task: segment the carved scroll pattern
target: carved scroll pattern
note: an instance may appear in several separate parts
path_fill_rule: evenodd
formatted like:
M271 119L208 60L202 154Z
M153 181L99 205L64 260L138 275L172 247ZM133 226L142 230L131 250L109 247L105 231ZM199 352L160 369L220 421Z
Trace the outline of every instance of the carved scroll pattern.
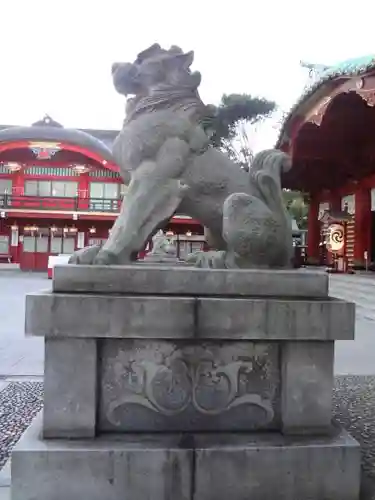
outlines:
M209 349L200 347L196 350L190 347L184 349L176 349L159 363L149 359L130 360L121 366L117 360L116 372L121 375L123 389L122 394L108 405L106 413L109 421L113 425L121 425L116 416L118 408L128 405L140 405L168 417L172 417L182 413L191 406L200 414L208 416L215 416L241 405L254 405L263 411L265 423L272 421L274 417L274 412L272 406L273 389L267 383L268 362L265 350L259 357L259 353L245 357L241 356L228 362L218 359ZM264 381L260 385L268 390L259 391L259 383L252 391L251 380L255 379Z

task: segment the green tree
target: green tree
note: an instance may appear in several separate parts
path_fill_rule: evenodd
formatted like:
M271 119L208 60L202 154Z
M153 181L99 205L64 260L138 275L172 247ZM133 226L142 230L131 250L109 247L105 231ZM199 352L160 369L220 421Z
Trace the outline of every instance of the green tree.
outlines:
M211 141L213 146L222 150L227 153L232 160L240 164L241 167L248 169L253 157L253 154L248 137L247 130L250 125L254 125L259 123L271 114L276 108L276 104L263 98L259 98L246 94L224 94L218 106L208 106L208 113L204 125L211 135Z
M307 229L308 213L308 202L306 197L302 192L288 190L284 190L283 193L284 201L287 209L290 215L296 222L300 230Z

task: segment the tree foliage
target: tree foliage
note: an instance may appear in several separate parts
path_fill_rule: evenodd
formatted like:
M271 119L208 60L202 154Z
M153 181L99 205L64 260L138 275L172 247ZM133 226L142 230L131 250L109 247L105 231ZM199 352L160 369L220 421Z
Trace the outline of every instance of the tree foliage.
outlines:
M303 193L297 191L285 190L284 189L283 194L284 202L288 211L290 215L296 222L300 230L307 229L308 213L308 204L306 198Z
M219 105L220 106L208 106L209 111L204 124L205 128L210 130L211 136L211 142L213 146L226 152L230 158L238 163L243 167L248 168L252 160L253 154L246 129L251 125L257 124L270 115L276 109L276 104L263 98L259 98L246 94L224 94Z

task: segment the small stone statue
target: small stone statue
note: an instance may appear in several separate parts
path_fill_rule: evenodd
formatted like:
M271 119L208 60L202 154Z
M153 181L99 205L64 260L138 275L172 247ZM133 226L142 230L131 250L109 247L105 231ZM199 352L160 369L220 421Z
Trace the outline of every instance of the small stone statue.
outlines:
M154 261L159 261L161 262L167 260L177 260L177 252L176 245L167 237L161 229L153 236L152 240L153 246L151 252L148 253L144 259L146 261L150 260Z
M131 179L126 198L108 239L101 249L93 247L82 250L72 256L71 262L102 265L130 263L157 228L177 212L185 214L201 222L205 229L212 252L197 252L189 258L190 263L202 267L231 268L272 267L270 268L292 267L292 233L291 224L282 200L281 173L291 166L289 157L281 151L269 150L258 153L248 173L243 170L223 153L210 145L210 138L203 125L210 111L203 103L198 92L201 74L190 70L194 55L192 51L185 53L178 47L174 46L167 50L155 44L139 54L133 63L115 63L112 69L114 85L117 91L127 97L126 116L123 128L114 144L113 155L125 180Z

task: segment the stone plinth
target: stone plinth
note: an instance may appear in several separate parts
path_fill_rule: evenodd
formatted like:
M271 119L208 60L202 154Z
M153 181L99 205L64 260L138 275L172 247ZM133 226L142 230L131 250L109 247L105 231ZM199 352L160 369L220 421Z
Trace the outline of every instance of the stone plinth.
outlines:
M97 479L105 484L106 470L111 471L113 482L97 489L104 498L122 498L125 490L129 491L129 476L147 475L149 485L133 482L134 498L146 498L155 480L155 498L175 498L199 500L228 498L230 481L232 498L279 498L357 500L359 475L359 448L355 441L333 427L331 421L331 398L333 382L334 341L354 339L355 305L328 297L328 277L324 274L301 271L235 271L139 266L114 267L62 266L55 269L53 291L28 294L26 305L26 334L45 336L45 399L43 418L40 428L44 440L35 437L22 441L16 451L14 465L16 500L28 499L25 486L31 479L31 471L47 468L51 488L56 489L71 461L77 460L77 478L81 467L88 482L98 467ZM214 476L220 476L224 468L232 478L208 488ZM97 497L80 481L80 499ZM158 451L143 459L153 447L156 438ZM330 462L340 460L340 468L330 467ZM216 441L209 437L203 432L214 432ZM124 473L124 460L132 464Z
M127 266L87 266L83 265L71 266L64 266L54 267L53 292L60 292L108 293L152 295L227 296L233 297L252 296L312 297L328 297L328 277L323 273L294 270L241 270L203 269L177 266L172 268L168 267L135 265Z
M102 435L94 440L44 440L40 438L41 422L36 420L17 444L12 455L12 500L64 500L68 499L91 500L150 500L229 500L292 500L351 500L358 499L360 470L360 452L357 442L346 433L335 428L329 437L288 438L277 433L206 434L140 434Z
M170 256L163 254L153 254L149 253L144 257L143 261L144 263L163 264L167 264L171 265L178 264L180 260L175 256L172 255Z

